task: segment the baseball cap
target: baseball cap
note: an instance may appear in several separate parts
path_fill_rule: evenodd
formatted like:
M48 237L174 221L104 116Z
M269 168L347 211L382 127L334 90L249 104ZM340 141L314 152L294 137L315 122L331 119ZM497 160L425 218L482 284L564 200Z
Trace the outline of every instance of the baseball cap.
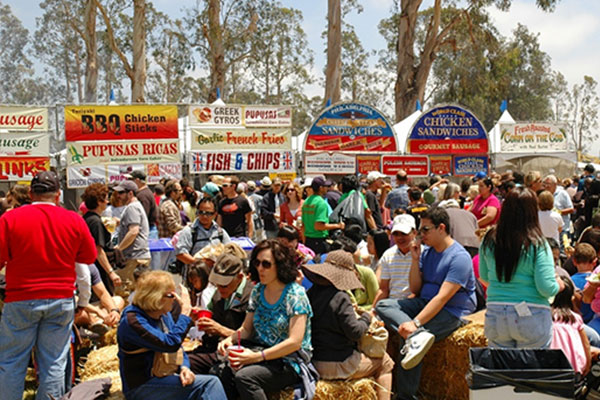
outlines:
M475 182L481 179L485 179L487 176L486 172L484 171L478 171L473 178L474 183Z
M212 197L213 197L219 192L219 188L215 183L211 182L207 182L201 189L201 191L206 193Z
M278 185L282 184L282 182L281 178L277 177L273 179L272 184L275 185L280 184Z
M325 181L324 186L328 187L333 186L333 182L329 179L328 179L326 180Z
M41 171L32 179L31 184L31 188L32 192L39 194L45 193L56 192L60 189L60 182L57 175L51 171Z
M138 189L138 187L134 182L129 180L127 180L120 182L114 189L114 191L120 192L129 191L136 193Z
M263 188L267 188L271 186L272 182L270 178L267 175L260 180L260 183Z
M256 183L254 181L250 180L246 182L248 183L247 184L248 190L252 190L252 191L256 189Z
M310 177L307 177L304 181L304 183L300 186L303 188L308 187L312 185L312 180L314 180Z
M146 179L146 176L144 172L140 170L133 170L129 175L130 178L133 179L139 179L143 181L147 180Z
M406 214L402 214L395 217L393 221L392 232L400 231L405 234L409 234L413 229L416 229L416 223L414 217L410 215Z
M377 171L370 171L367 176L367 182L370 183L371 183L381 178L385 178L387 176Z
M238 257L231 254L224 254L218 257L212 270L209 277L209 282L215 285L224 286L229 285L234 278L243 270L243 261Z
M316 192L320 187L325 186L325 179L321 177L316 177L312 179L311 185L312 189Z

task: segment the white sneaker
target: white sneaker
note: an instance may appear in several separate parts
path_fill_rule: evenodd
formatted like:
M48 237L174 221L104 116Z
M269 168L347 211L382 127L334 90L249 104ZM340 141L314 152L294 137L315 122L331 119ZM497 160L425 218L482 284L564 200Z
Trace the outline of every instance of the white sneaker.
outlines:
M400 353L405 355L401 362L401 367L407 370L416 367L422 360L435 341L435 336L427 331L421 331L408 338L407 339L405 344Z

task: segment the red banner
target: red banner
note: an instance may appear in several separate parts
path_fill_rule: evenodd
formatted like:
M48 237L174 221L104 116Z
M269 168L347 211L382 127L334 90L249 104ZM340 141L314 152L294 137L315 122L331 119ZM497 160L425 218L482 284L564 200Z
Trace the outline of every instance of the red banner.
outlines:
M430 169L431 173L439 175L446 175L451 174L452 170L452 156L430 156Z
M461 140L439 140L417 139L410 139L408 142L408 152L412 154L483 154L488 153L488 141L485 139Z
M381 157L379 156L363 156L361 155L356 157L357 163L357 169L360 174L367 174L371 171L380 171Z
M427 176L429 172L429 164L427 156L390 156L384 155L382 158L382 166L383 174L391 176L395 175L401 169L405 170L409 176Z
M67 142L98 140L141 140L164 139L178 139L178 123L176 106L154 105L107 106L85 105L87 106L65 106L65 133Z
M17 181L24 180L29 181L40 171L46 171L50 169L50 162L48 157L0 157L0 181Z

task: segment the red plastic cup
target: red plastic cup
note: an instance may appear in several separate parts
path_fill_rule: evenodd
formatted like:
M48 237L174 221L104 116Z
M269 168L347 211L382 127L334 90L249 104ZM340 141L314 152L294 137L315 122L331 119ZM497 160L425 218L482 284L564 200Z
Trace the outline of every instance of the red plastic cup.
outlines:
M236 363L234 364L229 356L232 353L230 352L240 353L244 351L244 347L243 346L233 345L228 347L228 359L229 363L233 368L237 368L238 366L238 364Z
M198 318L205 318L212 319L213 314L212 311L208 310L198 310L197 313Z

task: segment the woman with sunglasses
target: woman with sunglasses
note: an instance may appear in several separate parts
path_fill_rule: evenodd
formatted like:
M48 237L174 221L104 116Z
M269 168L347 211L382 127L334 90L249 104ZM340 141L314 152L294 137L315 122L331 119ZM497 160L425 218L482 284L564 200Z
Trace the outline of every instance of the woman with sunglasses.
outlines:
M181 297L175 291L175 285L170 273L163 271L151 271L141 275L137 281L132 304L125 309L117 331L118 353L123 392L128 400L147 400L172 398L192 400L209 399L226 400L226 395L218 378L210 375L196 375L190 370L188 357L182 350L182 343L193 322L190 317L191 307L189 296L183 286ZM180 353L182 362L176 373L161 377L155 375L153 365L155 357L159 357L161 353ZM175 323L170 312L176 300L180 305L181 313Z
M229 361L231 366L224 369L221 374L221 379L229 398L254 399L266 399L266 392L275 392L300 382L302 363L310 360L311 344L310 319L313 315L309 300L303 288L295 282L298 271L292 251L275 239L269 239L258 244L251 253L250 273L252 281L258 281L251 294L247 314L241 328L232 335L219 343L218 350L221 355L225 355L231 345L241 338L244 349L240 351L229 351ZM259 345L262 350L251 350L247 347L252 345L249 340Z

